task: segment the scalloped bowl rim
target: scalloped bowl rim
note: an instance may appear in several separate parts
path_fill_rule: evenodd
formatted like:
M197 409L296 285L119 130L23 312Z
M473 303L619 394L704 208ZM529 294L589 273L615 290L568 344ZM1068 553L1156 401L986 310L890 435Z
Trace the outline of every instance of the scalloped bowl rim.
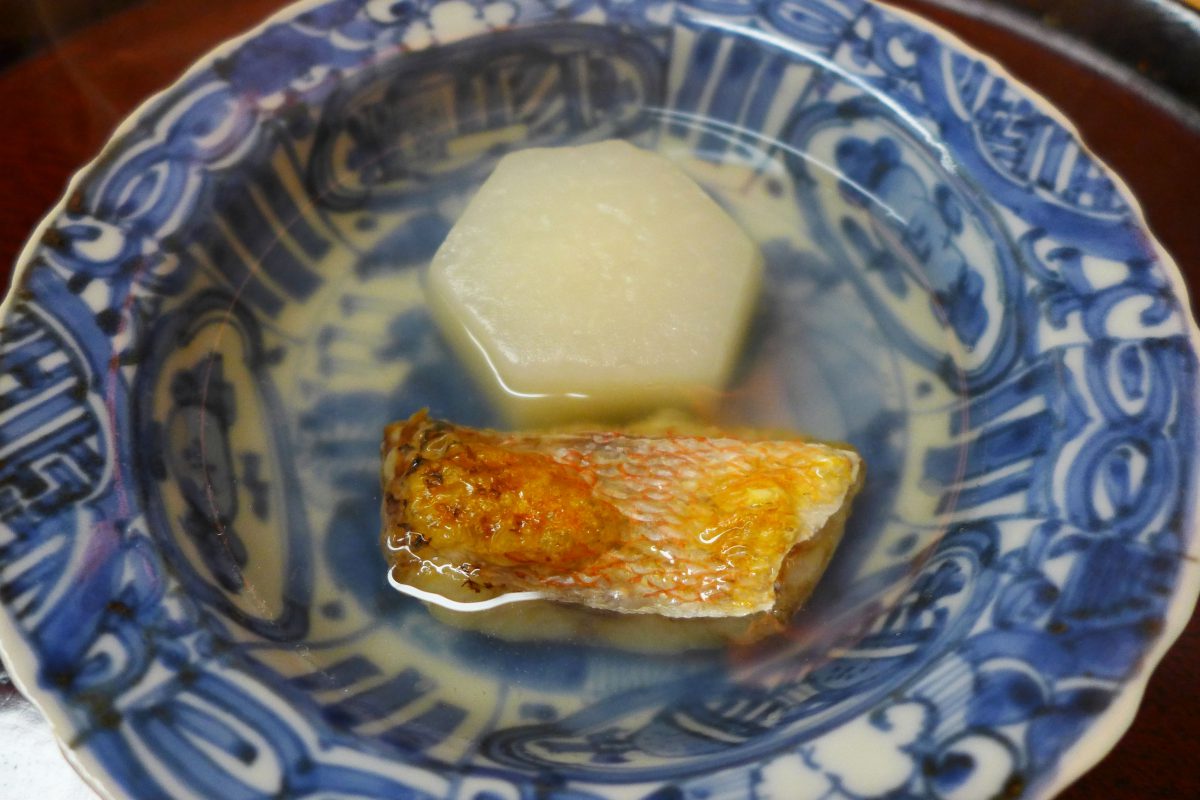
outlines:
M1190 549L1181 554L1179 570L1162 631L1140 660L1138 670L1121 686L1113 701L1064 752L1049 783L1043 784L1046 798L1056 795L1100 762L1116 745L1134 721L1152 673L1189 624L1200 596L1200 521L1197 516L1200 474L1198 470L1189 497ZM956 51L985 63L990 71L1005 78L1025 97L1064 128L1120 191L1170 283L1172 293L1183 307L1188 337L1194 352L1200 353L1200 328L1191 309L1191 295L1177 263L1150 229L1140 202L1121 175L1096 154L1073 122L1040 92L1013 75L1001 62L939 24L883 0L867 0L953 47ZM69 198L109 152L188 77L194 76L276 24L292 20L305 10L326 4L330 0L297 0L278 9L253 27L209 49L161 89L137 104L111 132L95 157L73 172L59 199L36 224L16 259L8 292L0 301L0 323L7 317L21 281L30 266L31 257L52 221L65 210ZM109 773L87 748L71 748L60 736L65 725L54 704L25 678L33 670L34 655L24 640L18 635L7 613L0 613L0 657L7 666L14 684L51 724L60 752L86 783L102 797L116 800L106 784ZM439 48L453 42L442 42L420 50Z

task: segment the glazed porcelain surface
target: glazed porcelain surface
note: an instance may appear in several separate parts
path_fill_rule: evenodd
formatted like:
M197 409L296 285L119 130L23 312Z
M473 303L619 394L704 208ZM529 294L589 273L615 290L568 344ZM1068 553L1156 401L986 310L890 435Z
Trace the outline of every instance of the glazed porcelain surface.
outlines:
M215 53L133 115L33 236L3 309L0 339L0 641L14 676L52 722L75 765L110 797L586 798L982 798L1050 795L1097 760L1129 723L1149 671L1189 616L1196 597L1196 335L1178 273L1147 232L1129 195L1058 115L993 63L925 23L863 0L398 2L302 2ZM445 626L389 587L379 545L378 455L382 425L422 408L461 424L498 425L493 409L439 336L424 301L420 275L466 202L505 151L622 138L673 157L752 233L766 256L765 289L722 414L727 422L799 429L860 448L869 479L831 569L787 634L752 648L653 656L578 642L516 644Z

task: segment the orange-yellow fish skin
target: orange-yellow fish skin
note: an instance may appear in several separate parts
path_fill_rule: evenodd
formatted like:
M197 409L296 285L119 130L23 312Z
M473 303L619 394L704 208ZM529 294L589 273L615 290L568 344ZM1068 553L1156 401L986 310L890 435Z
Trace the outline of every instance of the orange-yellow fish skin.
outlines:
M383 447L384 543L396 580L431 585L456 583L490 595L535 590L552 599L625 614L654 614L676 618L780 616L780 601L792 604L816 582L813 575L798 592L784 574L813 550L807 572L823 570L862 475L861 460L851 448L794 439L758 441L727 434L641 436L617 432L538 434L510 434L465 428L431 420L422 412L386 428ZM822 537L834 521L838 528L832 542Z

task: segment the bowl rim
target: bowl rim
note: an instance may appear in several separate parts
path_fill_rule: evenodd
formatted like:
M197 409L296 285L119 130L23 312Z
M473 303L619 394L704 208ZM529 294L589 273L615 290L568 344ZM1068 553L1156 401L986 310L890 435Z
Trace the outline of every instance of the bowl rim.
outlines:
M1179 571L1172 598L1168 606L1163 630L1143 655L1135 673L1122 684L1113 701L1063 753L1052 778L1045 786L1045 798L1053 797L1084 775L1110 753L1132 726L1145 695L1150 679L1167 653L1183 633L1197 608L1200 597L1200 508L1200 475L1193 482L1187 505L1190 528L1190 548L1180 554ZM991 72L1003 76L1023 96L1036 103L1040 110L1065 129L1112 182L1146 236L1146 243L1152 248L1166 278L1170 281L1172 294L1180 302L1192 352L1200 353L1200 325L1193 310L1192 297L1180 267L1149 226L1142 204L1123 177L1105 160L1099 156L1077 126L1051 101L1031 85L1014 76L998 59L969 44L956 34L913 12L882 0L867 0L882 6L911 24L928 29L961 52L985 63Z
M272 26L292 20L306 9L323 5L331 0L296 0L287 3L247 30L220 42L202 54L161 88L141 101L125 115L107 137L96 154L71 174L59 198L33 228L18 254L11 273L9 289L0 300L0 330L11 314L25 276L29 272L43 237L54 221L65 211L72 195L109 154L116 151L124 137L133 132L144 118L170 99L172 94L188 79L199 75L224 56L228 56L244 44L255 39ZM57 747L68 763L92 790L105 800L120 800L108 784L112 779L105 765L86 747L71 747L65 739L70 726L53 701L53 697L36 686L37 657L11 619L7 604L0 604L0 657L15 687L38 711L50 725Z
M1180 637L1195 612L1200 595L1200 470L1196 470L1185 502L1187 525L1180 530L1188 536L1187 548L1181 551L1173 591L1165 612L1163 628L1142 655L1133 673L1121 683L1111 702L1061 754L1049 779L1035 784L1040 797L1052 798L1096 765L1117 745L1134 721L1150 679L1168 651ZM929 33L953 51L985 64L990 73L1000 77L1062 128L1115 187L1156 258L1173 297L1179 302L1186 335L1193 354L1200 356L1200 326L1192 309L1192 296L1178 264L1151 229L1141 203L1122 176L1100 157L1073 122L1037 89L1012 74L998 59L963 40L960 36L936 22L885 0L862 0L866 6L876 5L914 28ZM297 0L287 3L246 31L217 43L157 91L140 101L111 131L95 156L73 172L55 204L36 223L14 261L9 289L0 300L0 327L10 317L44 234L66 210L71 197L90 174L113 152L147 115L161 108L187 79L195 77L275 25L291 22L307 10L328 4L334 0ZM36 686L37 656L15 626L6 604L0 604L0 655L15 686L49 723L60 751L68 763L98 795L109 800L117 798L108 784L119 786L103 763L86 746L72 747L64 739L69 725L50 695ZM450 44L445 42L412 49L416 53ZM665 0L672 7L687 4L678 0ZM1194 402L1200 411L1200 392Z

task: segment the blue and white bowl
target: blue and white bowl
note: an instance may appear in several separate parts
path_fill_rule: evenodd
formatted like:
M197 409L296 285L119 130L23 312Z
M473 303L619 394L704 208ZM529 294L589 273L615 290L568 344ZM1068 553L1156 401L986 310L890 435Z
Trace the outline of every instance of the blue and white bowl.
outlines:
M45 221L24 253L0 333L0 635L5 660L94 786L108 796L394 798L979 798L1051 795L1095 762L1128 725L1150 670L1185 622L1197 595L1196 484L1197 337L1177 271L1149 235L1124 187L1082 147L1070 126L996 66L925 23L861 0L497 0L335 0L299 4L207 59L135 114ZM676 157L763 242L769 284L725 412L740 423L784 424L857 444L869 462L869 482L832 569L788 635L751 649L651 657L577 643L517 645L446 627L388 587L378 545L376 466L381 425L423 407L463 424L492 424L492 412L435 332L422 300L419 271L500 153L516 147L623 137Z

